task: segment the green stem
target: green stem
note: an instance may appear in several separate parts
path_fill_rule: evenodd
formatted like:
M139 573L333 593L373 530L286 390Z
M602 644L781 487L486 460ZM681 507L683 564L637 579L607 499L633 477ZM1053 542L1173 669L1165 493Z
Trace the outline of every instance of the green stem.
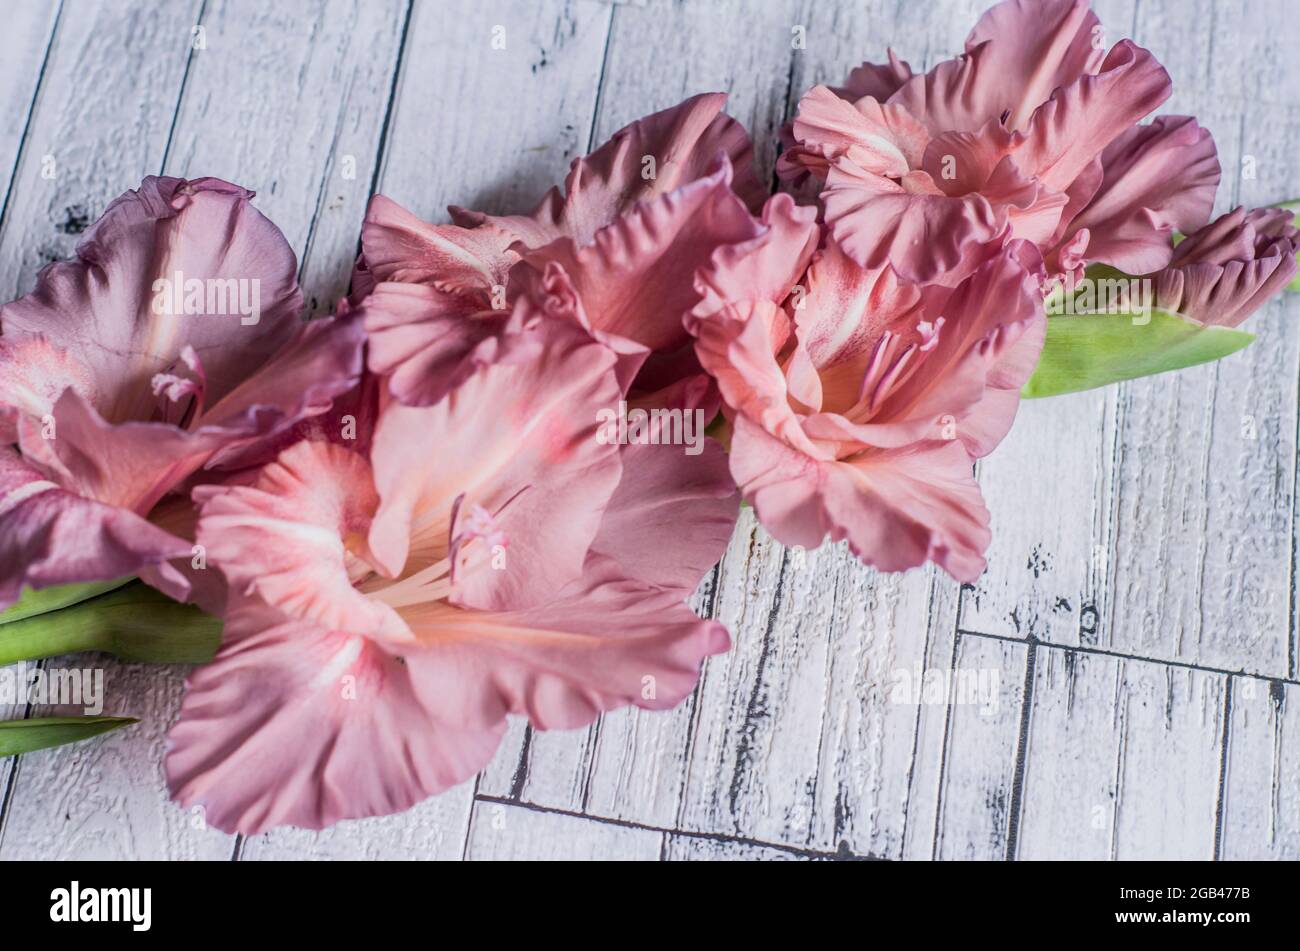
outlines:
M0 665L86 651L102 651L129 661L173 664L200 664L211 659L220 643L222 622L191 606L176 603L150 587L137 582L64 609L9 622L0 627Z

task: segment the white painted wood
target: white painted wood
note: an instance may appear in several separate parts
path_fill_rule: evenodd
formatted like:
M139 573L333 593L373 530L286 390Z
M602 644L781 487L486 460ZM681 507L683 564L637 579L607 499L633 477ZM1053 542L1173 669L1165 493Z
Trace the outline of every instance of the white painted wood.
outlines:
M941 783L930 855L916 854L917 858L976 860L998 860L1007 857L1012 824L1015 766L1023 712L1023 693L1029 652L1023 644L964 635L959 642L953 669L975 679L976 691L959 704L956 692L947 708L948 724L944 745ZM981 678L996 688L982 698L978 688Z
M1235 676L1231 685L1231 727L1227 751L1220 855L1224 859L1300 859L1300 685Z
M544 812L493 801L481 800L475 803L465 854L467 860L516 861L561 861L603 859L642 861L658 861L663 847L663 833L555 813Z
M1044 859L1066 855L1083 859L1211 859L1214 854L1217 798L1224 729L1225 677L1220 674L1039 646L1033 688L1033 704L1026 747L1022 815L1017 858Z

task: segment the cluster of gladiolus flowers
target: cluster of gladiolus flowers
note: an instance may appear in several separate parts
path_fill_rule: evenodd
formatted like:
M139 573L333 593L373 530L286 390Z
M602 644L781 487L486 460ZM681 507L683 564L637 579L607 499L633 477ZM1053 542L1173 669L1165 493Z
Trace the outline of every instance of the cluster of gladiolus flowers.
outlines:
M223 621L220 649L192 673L165 765L171 793L218 828L245 833L392 813L473 776L489 762L512 714L541 729L578 727L617 707L670 708L693 690L704 658L729 647L726 629L694 615L685 601L724 551L743 497L778 541L808 547L843 539L862 562L894 572L932 561L963 582L981 574L991 527L971 466L1010 430L1023 391L1057 392L1174 367L1162 346L1206 360L1242 345L1230 330L1295 277L1298 234L1285 210L1236 211L1209 222L1220 171L1210 135L1185 116L1137 124L1169 95L1170 79L1148 52L1125 40L1107 52L1084 0L1007 0L981 18L962 55L918 76L901 60L855 69L843 88L814 87L801 101L777 169L795 192L768 195L753 172L750 139L712 93L636 121L584 159L528 214L497 216L453 207L451 224L429 224L381 195L368 208L350 297L327 319L304 322L294 253L242 188L212 179L151 178L111 204L68 261L45 268L33 293L0 309L0 610L43 589L138 579ZM1162 317L1115 370L1090 358L1086 332L1054 337L1044 300L1099 269L1150 279ZM710 438L686 451L655 428L688 413L713 422ZM600 438L614 410L637 419L637 439Z

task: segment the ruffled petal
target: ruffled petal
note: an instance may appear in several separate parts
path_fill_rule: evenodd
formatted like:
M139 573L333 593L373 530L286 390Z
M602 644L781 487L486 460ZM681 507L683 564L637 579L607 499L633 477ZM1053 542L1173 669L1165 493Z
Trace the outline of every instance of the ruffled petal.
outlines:
M1006 212L997 212L987 199L975 193L957 199L940 194L913 194L883 178L863 179L838 165L831 168L823 194L826 220L835 239L847 255L861 266L873 270L889 264L907 282L955 284L971 272L976 265L1005 240L1007 229Z
M1098 70L1104 56L1102 24L1089 7L1089 0L1004 0L984 13L965 43L968 53L987 42L988 50L981 60L979 99L988 119L1005 116L1004 125L1012 131L1023 128L1036 108L1060 88Z
M184 807L203 807L206 823L223 831L254 835L283 824L318 830L341 820L393 814L472 777L491 760L506 726L504 717L486 723L471 709L457 709L443 698L462 695L456 684L465 672L452 665L415 671L404 654L361 635L289 620L252 600L227 615L222 647L214 661L190 673L179 721L171 731L165 769L169 791Z
M202 506L196 537L211 563L241 597L257 597L294 620L395 642L410 639L410 633L394 609L353 589L353 581L371 574L366 538L378 501L368 461L358 454L333 443L301 442L281 454L277 461L261 470L251 485L196 487L193 500Z
M94 380L95 409L109 422L154 419L157 401L151 388L154 377L175 366L190 347L204 366L208 402L219 400L270 358L294 332L302 306L294 254L277 228L250 205L253 193L216 179L185 180L151 177L110 204L101 218L84 234L74 261L53 263L41 271L35 292L0 308L0 325L8 339L42 336L89 368Z
M899 179L913 168L918 167L930 137L924 126L901 106L885 105L868 96L854 102L845 101L825 86L816 86L801 99L792 127L793 137L798 144L830 162L843 158L865 172Z
M370 201L362 230L362 253L366 272L374 283L393 282L429 285L449 295L468 298L467 306L476 310L490 309L493 287L505 286L507 271L519 258L510 248L516 236L491 225L472 228L428 224L392 200L377 194Z
M481 345L505 331L510 312L482 311L474 299L450 294L427 285L389 282L376 285L358 309L369 336L368 364L371 370L386 377L390 392L404 404L420 406L433 405L464 381L489 354Z
M1173 87L1169 75L1148 51L1124 39L1108 53L1097 75L1088 75L1054 92L1033 114L1015 153L1019 165L1049 188L1063 192L1114 141L1168 98Z
M1172 254L1172 231L1190 234L1208 223L1220 177L1220 167L1212 135L1189 117L1161 116L1149 124L1128 129L1101 154L1103 176L1098 190L1070 224L1070 235L1086 228L1089 232L1088 258L1133 274L1146 274L1168 265Z
M716 248L753 239L761 228L730 188L731 169L725 160L708 174L635 207L612 224L597 231L589 243L581 246L568 236L525 255L525 261L540 272L553 263L564 268L593 329L606 334L624 337L654 351L676 351L688 341L682 320L695 303L694 273L708 262Z
M76 496L46 480L11 448L0 446L0 610L16 602L25 587L36 589L62 584L111 580L132 576L147 565L158 565L189 552L189 544L154 526L133 513Z
M410 407L394 403L385 408L379 421L372 458L381 503L369 540L379 564L394 578L415 566L434 564L447 557L453 537L462 529L455 516L481 508L507 537L505 567L464 572L456 577L456 598L464 605L501 610L538 602L581 574L583 562L621 473L617 446L597 440L601 410L615 411L621 396L612 352L575 326L544 319L536 327L544 342L539 353L524 343L524 333L505 333L496 361L478 371L434 407ZM524 297L516 305L518 315L528 315L536 305Z
M713 172L719 155L725 155L736 173L731 186L749 208L758 209L767 195L753 171L752 145L742 125L721 112L726 100L725 93L697 94L678 105L640 119L621 129L591 155L574 160L563 190L553 189L529 217L488 216L458 209L454 210L461 223L490 224L515 235L528 247L534 249L562 237L570 237L578 247L591 243L600 230L610 225L636 205L670 193Z
M872 450L838 461L815 460L783 443L742 417L735 424L731 453L731 471L765 527L783 544L814 548L826 540L847 540L855 557L884 571L902 571L932 560L959 581L974 582L985 566L983 553L989 543L988 516L966 452L959 442L930 442L896 450Z

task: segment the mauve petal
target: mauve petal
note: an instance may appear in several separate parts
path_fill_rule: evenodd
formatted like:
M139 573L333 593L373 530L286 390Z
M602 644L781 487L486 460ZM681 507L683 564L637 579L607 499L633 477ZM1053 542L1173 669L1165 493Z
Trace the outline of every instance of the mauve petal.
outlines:
M55 403L66 388L71 388L93 402L95 395L95 382L89 370L73 356L53 345L42 337L34 336L13 340L0 337L0 444L16 443L19 439L18 426L20 417L41 420L52 414Z
M869 96L852 103L841 98L826 86L816 86L802 97L792 126L793 139L804 149L810 149L831 163L842 157L865 172L899 179L913 168L918 167L930 137L924 126L901 106L884 105Z
M855 101L865 96L870 96L882 102L886 101L892 95L913 75L910 65L898 57L893 50L887 50L888 64L876 64L864 62L850 72L843 86L832 89L836 94L848 100Z
M832 542L847 539L852 553L865 563L884 571L902 571L932 560L959 581L974 582L985 566L983 552L989 543L988 514L971 471L970 459L959 442L931 442L897 450L871 450L842 461L817 461L791 448L741 417L735 423L731 454L731 471L765 527L783 544L815 548L828 537Z
M61 584L112 580L132 576L148 565L156 565L189 552L189 544L154 526L133 513L74 495L47 481L12 449L0 446L0 610L18 600L25 586L38 589Z
M266 365L248 376L230 394L201 413L195 424L196 434L217 433L230 439L208 465L228 469L246 465L261 445L330 410L335 400L353 390L363 374L366 334L360 315L353 313L336 318L319 318L297 326L295 332Z
M536 329L545 342L538 353L529 348L521 361L515 354L524 334L504 334L498 361L479 370L437 405L421 408L392 403L381 413L372 458L381 504L370 534L371 551L391 576L409 573L408 555L420 566L446 557L454 509L463 515L480 505L506 534L509 553L505 569L473 571L456 576L456 596L463 605L498 610L536 604L581 573L584 558L621 474L618 447L598 442L598 409L615 410L622 394L615 377L613 353L569 323L545 320ZM535 305L522 297L515 307L524 315Z
M515 235L527 247L533 250L562 237L570 237L579 247L591 243L599 232L640 203L651 201L712 173L720 153L727 157L735 171L732 187L749 208L758 209L767 195L753 171L752 145L742 125L721 112L727 97L722 93L700 94L668 109L641 118L618 131L591 155L574 160L563 190L553 188L529 217L490 216L454 208L455 217L463 223L491 224ZM645 160L654 159L652 170Z
M1220 167L1212 135L1187 116L1160 116L1149 124L1128 129L1101 154L1103 177L1098 190L1071 223L1069 234L1085 228L1089 230L1088 259L1111 265L1130 274L1146 274L1168 265L1172 254L1171 232L1190 234L1208 223L1220 177Z
M365 272L374 283L393 282L430 285L448 294L467 298L475 310L490 309L493 288L505 285L507 272L519 257L508 249L515 239L513 235L490 225L470 229L452 225L430 225L384 195L376 195L370 200L362 230L362 251Z
M850 174L838 165L831 168L823 194L825 217L834 237L846 254L861 266L872 270L888 264L907 282L956 284L1005 240L1007 231L1006 213L997 211L985 198L977 194L954 198L942 195L912 194L882 177L873 181Z
M1087 75L1053 93L1034 113L1015 152L1018 164L1052 190L1063 191L1114 141L1168 98L1172 87L1169 75L1148 51L1125 39L1115 46L1105 58L1097 75Z
M287 620L269 608L250 601L227 616L222 647L214 661L190 673L180 719L169 735L165 769L169 791L184 807L202 806L207 824L224 831L255 835L282 824L317 830L344 819L393 814L472 777L489 762L505 729L504 717L486 725L470 711L450 710L439 685L454 686L462 671L447 666L438 681L421 685L407 657L359 635Z
M708 174L635 207L612 224L597 231L584 246L567 237L525 254L525 261L540 273L549 264L558 264L566 272L594 331L624 337L654 351L675 351L689 340L682 321L697 299L693 277L719 247L750 240L760 233L760 227L728 185L732 170L725 160Z
M272 439L305 418L327 411L333 398L353 387L361 371L364 332L357 318L320 320L300 325L268 365L255 370L221 401L200 415L192 430L161 422L128 421L115 424L106 420L76 390L66 390L53 409L56 438L50 441L61 468L61 484L89 498L145 514L167 493L204 466L240 467L259 452L259 442Z
M352 582L370 572L365 540L378 502L369 463L357 453L335 444L301 442L281 454L277 461L261 470L252 485L196 487L192 497L202 507L196 535L210 562L241 597L257 597L295 620L393 642L411 638L409 631L394 609L353 589Z
M1098 17L1089 9L1089 0L1005 0L985 12L965 42L968 53L987 42L988 52L982 57L977 98L987 118L997 118L1006 113L1005 127L1014 131L1023 128L1035 109L1059 88L1074 82L1082 75L1096 73L1104 55L1104 37Z
M726 454L713 439L702 439L701 453L689 456L684 445L629 445L623 449L622 480L610 501L591 551L617 563L621 576L635 582L676 593L681 600L689 596L721 556L731 536L739 513L739 498L729 472Z
M439 677L441 702L473 725L509 713L527 716L536 729L571 729L590 724L601 712L631 705L654 710L669 709L683 700L697 684L703 658L728 649L731 641L723 625L695 617L677 592L660 590L626 579L613 560L593 554L582 576L543 605L528 611L497 613L458 610L442 603L417 606L402 612L427 649L412 650L407 657L414 678L426 685Z
M357 308L369 335L368 363L372 372L386 376L390 393L405 404L419 406L433 405L472 374L489 354L481 345L504 331L509 319L509 312L483 311L473 298L449 294L427 285L389 282L378 284Z
M990 120L998 120L1001 114L998 95L1001 91L984 64L996 55L991 43L984 43L963 55L941 62L927 73L915 75L901 85L888 101L890 105L899 106L916 118L935 136L948 132L970 132L978 129Z
M700 298L686 322L689 330L697 321L740 301L765 301L778 305L785 300L801 277L816 248L820 234L816 221L816 209L810 206L797 206L789 195L777 194L769 199L762 211L761 228L752 239L718 247L707 264L696 275L695 286Z
M216 179L185 180L149 177L140 187L117 198L80 240L75 261L54 263L41 270L35 292L0 308L0 323L7 338L41 335L74 356L94 374L96 409L110 422L152 419L157 402L150 388L154 376L172 368L187 345L195 350L207 376L207 401L217 401L268 359L294 331L302 306L294 254L277 228L250 205L251 192ZM223 297L205 295L203 314L155 314L153 305L166 294L159 280L173 281L178 272L184 281L208 281L207 291L221 288ZM254 287L258 297L258 317L206 312L209 296L218 311L231 285L214 282L255 281L244 286L250 303Z

